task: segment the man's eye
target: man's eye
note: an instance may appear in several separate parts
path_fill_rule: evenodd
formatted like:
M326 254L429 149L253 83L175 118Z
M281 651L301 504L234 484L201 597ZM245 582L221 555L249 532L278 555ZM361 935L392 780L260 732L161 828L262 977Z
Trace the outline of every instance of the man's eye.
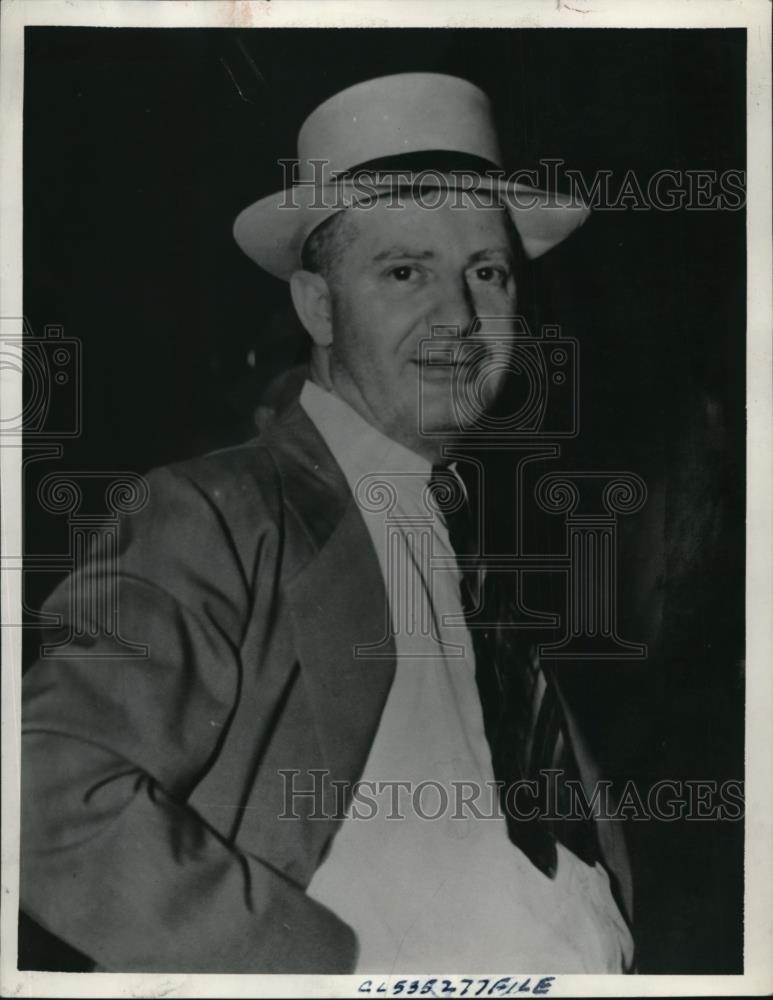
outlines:
M507 271L503 268L487 265L475 269L475 275L478 280L487 283L495 283L503 285L507 282L508 275Z
M399 282L405 283L416 277L417 273L416 269L413 266L403 265L391 269L389 273L392 278Z

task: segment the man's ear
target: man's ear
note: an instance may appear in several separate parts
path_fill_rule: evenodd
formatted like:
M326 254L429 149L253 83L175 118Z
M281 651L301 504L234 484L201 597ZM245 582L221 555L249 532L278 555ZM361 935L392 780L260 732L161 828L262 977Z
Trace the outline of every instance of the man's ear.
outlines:
M317 346L326 347L332 343L332 306L329 286L325 279L319 274L299 269L293 273L290 279L290 291L295 310L301 322Z

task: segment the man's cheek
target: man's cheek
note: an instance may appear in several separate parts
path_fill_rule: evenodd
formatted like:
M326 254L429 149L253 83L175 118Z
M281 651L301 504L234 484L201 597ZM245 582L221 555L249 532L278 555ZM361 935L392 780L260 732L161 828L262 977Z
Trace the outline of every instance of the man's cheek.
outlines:
M506 289L492 285L479 290L474 297L474 305L478 318L491 317L499 318L512 316L515 310L516 302L515 295Z

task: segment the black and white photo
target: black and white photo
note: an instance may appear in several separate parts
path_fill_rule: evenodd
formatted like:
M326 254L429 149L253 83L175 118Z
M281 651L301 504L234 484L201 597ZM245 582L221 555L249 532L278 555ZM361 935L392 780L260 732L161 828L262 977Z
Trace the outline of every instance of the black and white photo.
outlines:
M2 280L4 546L4 767L13 750L14 826L4 825L4 983L101 982L212 997L239 975L250 995L271 995L267 973L301 995L323 995L328 981L346 994L583 995L582 977L608 976L622 995L766 989L764 912L769 905L770 773L763 756L769 711L769 583L770 378L770 242L750 243L771 213L756 87L770 82L761 4L703 5L707 22L685 21L590 20L558 3L466 23L453 3L446 22L417 23L395 7L380 23L279 3L178 5L75 4L74 21L11 4L19 49L18 239L3 186L3 245L22 254Z

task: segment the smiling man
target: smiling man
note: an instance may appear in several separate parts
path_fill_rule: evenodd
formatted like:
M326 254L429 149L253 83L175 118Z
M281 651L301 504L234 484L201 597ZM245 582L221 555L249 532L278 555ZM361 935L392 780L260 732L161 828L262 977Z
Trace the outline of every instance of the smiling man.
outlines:
M323 233L310 236L310 242L332 243L336 250L306 251L306 268L293 273L290 284L295 309L313 341L311 373L314 382L348 403L370 425L415 452L438 460L442 445L474 422L476 404L482 412L496 400L506 375L511 346L509 339L487 335L486 323L476 325L476 351L465 348L465 338L477 317L507 318L516 315L516 278L521 254L503 208L485 211L445 204L429 210L406 194L397 208L385 199L368 208L353 208L322 224ZM448 349L448 363L430 363L421 348L432 335L435 350ZM481 369L494 371L497 377L478 384ZM471 402L472 408L459 407L460 397ZM323 230L334 227L332 236Z
M94 629L80 656L41 659L25 680L22 900L30 915L110 971L233 972L619 972L631 967L628 871L620 838L585 821L563 832L529 810L502 809L503 795L541 766L559 766L589 782L595 774L573 719L537 663L522 663L494 629L474 626L489 584L463 478L448 451L494 404L504 384L524 260L551 249L583 220L585 211L535 193L527 208L512 207L507 186L486 173L500 164L487 98L467 81L428 73L369 80L329 99L308 118L299 135L299 183L248 207L237 219L235 237L254 262L289 281L293 303L313 342L310 372L299 399L253 442L150 474L150 505L123 523L119 579L104 579L99 546L82 578L56 591L45 610L69 618L69 587L110 589L99 598L118 601L122 632L147 646L147 659L112 659L111 638ZM494 196L488 208L421 197L457 183L460 171ZM398 171L401 180L362 202L348 196L357 169ZM330 172L321 182L312 164L322 162Z

